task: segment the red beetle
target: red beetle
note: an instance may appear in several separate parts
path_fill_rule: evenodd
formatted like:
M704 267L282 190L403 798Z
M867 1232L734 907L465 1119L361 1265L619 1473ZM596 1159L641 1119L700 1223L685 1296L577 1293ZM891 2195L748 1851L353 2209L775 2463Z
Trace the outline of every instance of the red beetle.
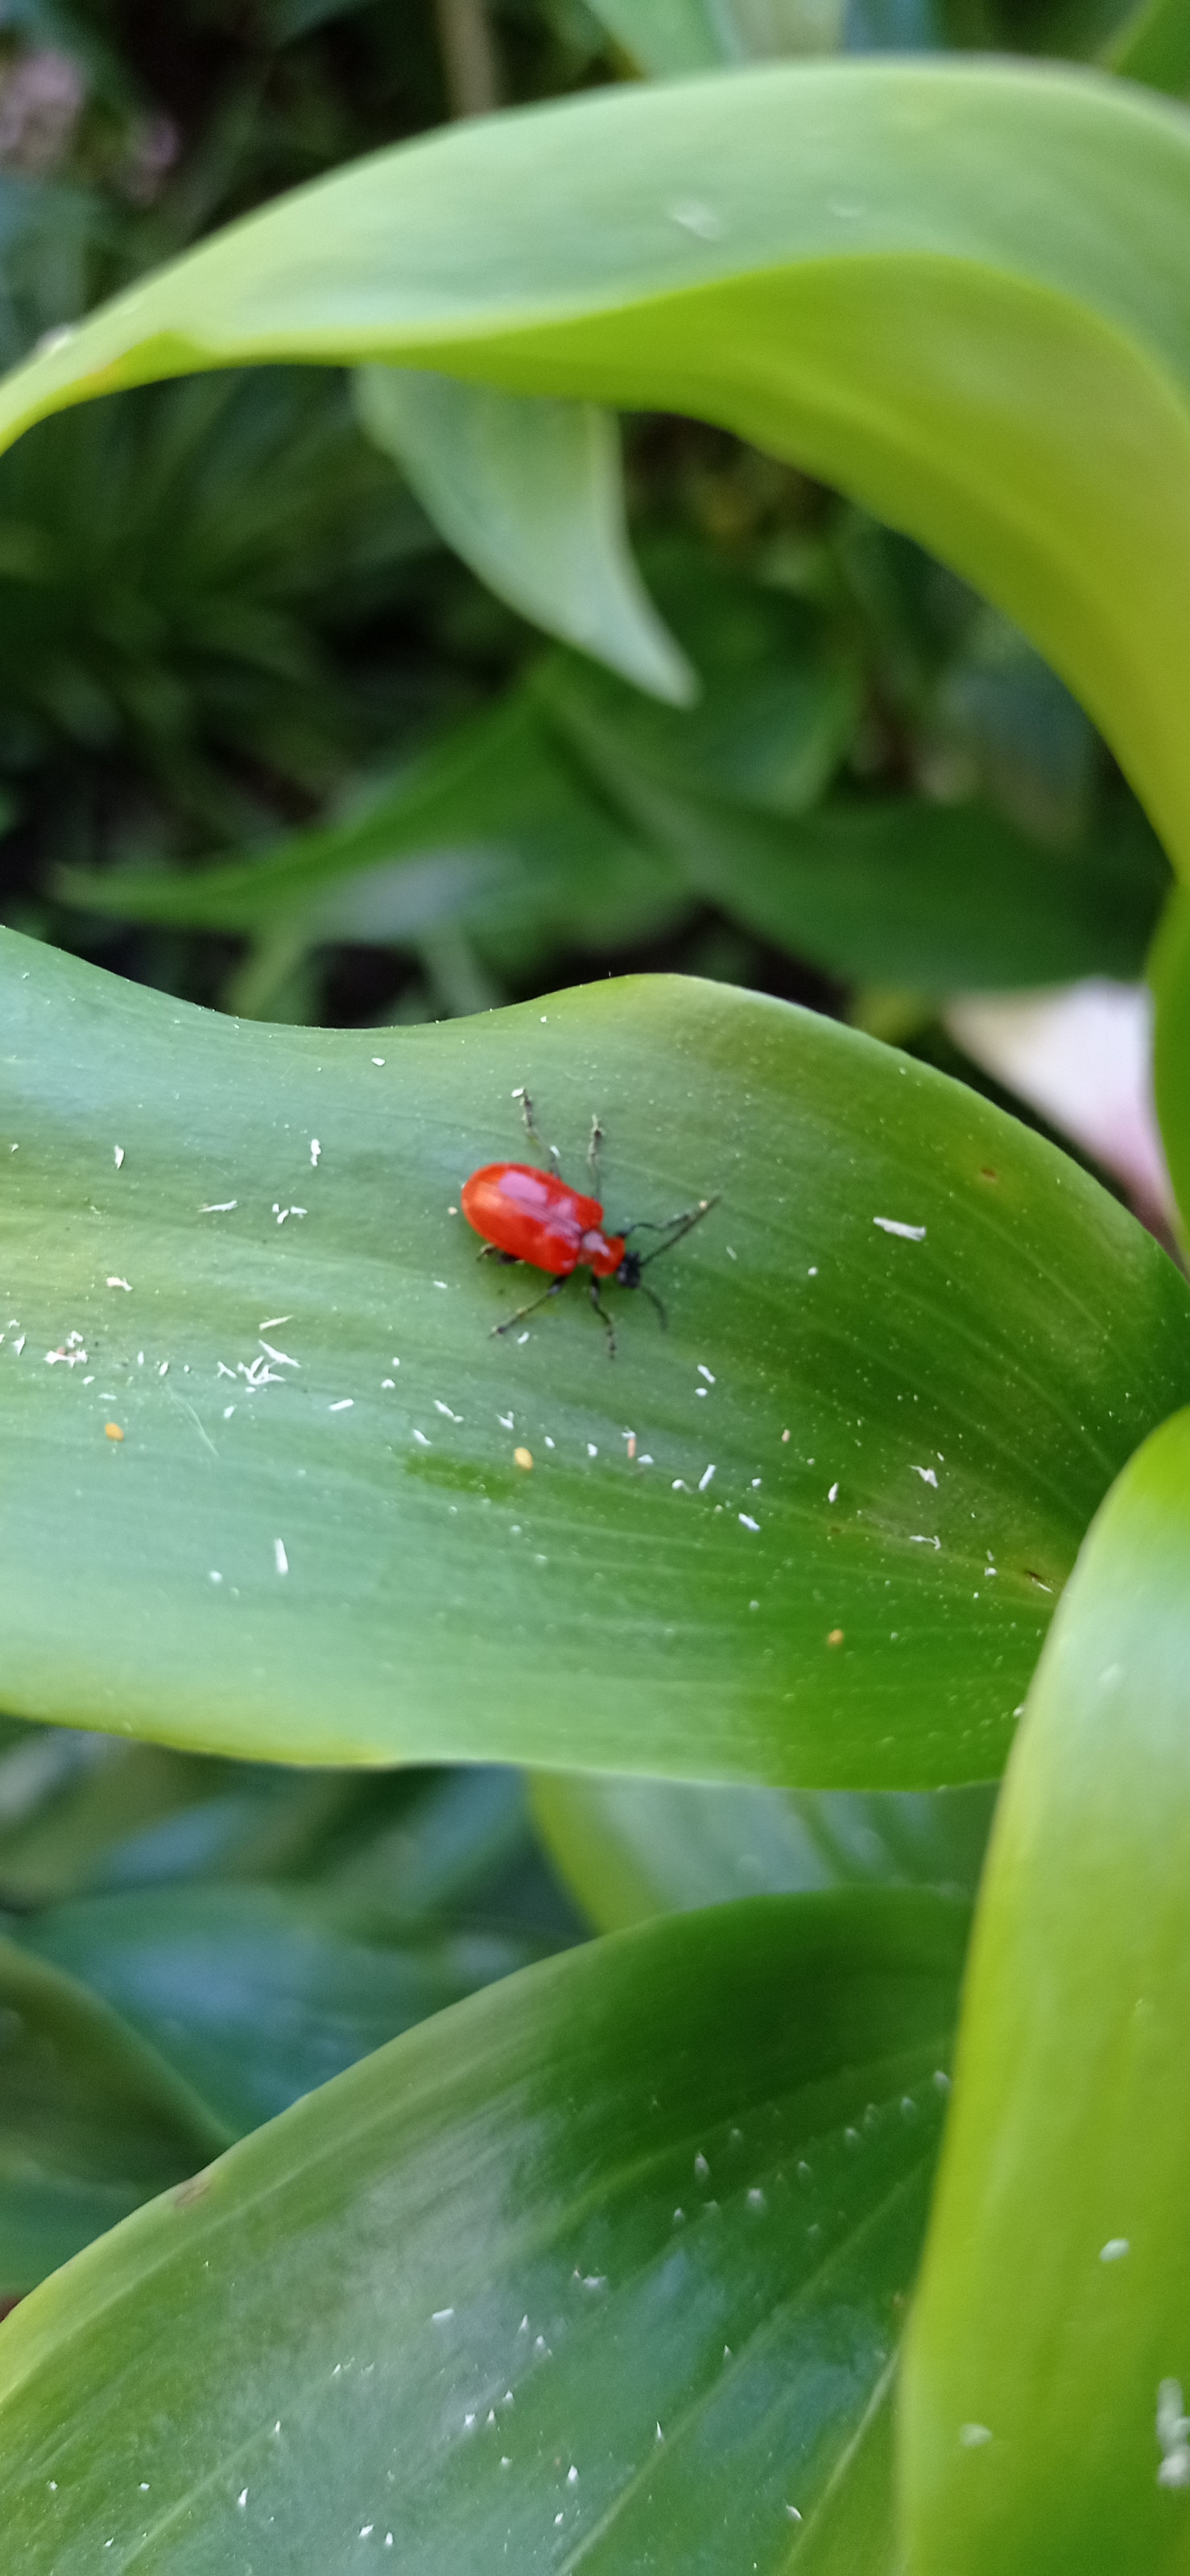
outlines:
M609 1356L615 1351L614 1329L600 1297L600 1280L611 1279L627 1289L643 1288L665 1325L665 1307L642 1279L643 1268L679 1241L718 1202L711 1198L659 1225L642 1220L617 1232L605 1231L603 1203L570 1187L560 1176L552 1147L550 1170L508 1161L484 1166L471 1175L461 1189L461 1206L466 1219L485 1240L483 1253L509 1263L523 1262L552 1276L548 1287L536 1298L492 1328L495 1335L504 1333L562 1288L578 1268L590 1272L590 1299L607 1333ZM645 1256L627 1249L627 1235L644 1227L666 1234L667 1240ZM531 1100L523 1090L514 1094L521 1102L527 1132L537 1141ZM594 1120L588 1158L593 1172L602 1131Z

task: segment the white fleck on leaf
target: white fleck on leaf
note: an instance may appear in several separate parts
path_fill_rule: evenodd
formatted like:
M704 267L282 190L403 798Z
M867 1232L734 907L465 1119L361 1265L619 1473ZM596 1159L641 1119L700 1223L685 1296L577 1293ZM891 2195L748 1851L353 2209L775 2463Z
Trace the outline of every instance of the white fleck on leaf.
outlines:
M925 1238L927 1230L925 1226L916 1226L897 1220L881 1217L873 1217L873 1224L888 1234L912 1241L919 1241Z

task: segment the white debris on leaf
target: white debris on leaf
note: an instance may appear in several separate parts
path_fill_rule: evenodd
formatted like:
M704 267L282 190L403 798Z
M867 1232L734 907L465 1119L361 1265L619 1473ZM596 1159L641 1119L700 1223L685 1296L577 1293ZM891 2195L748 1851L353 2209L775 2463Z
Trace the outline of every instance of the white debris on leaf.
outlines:
M229 1202L206 1204L200 1207L199 1213L219 1213L230 1212L237 1207L238 1201L234 1200Z
M937 1489L938 1481L935 1471L931 1468L913 1464L911 1471L917 1474L924 1482Z
M327 1409L332 1413L337 1413L353 1407L354 1399L344 1398L332 1402Z
M941 1544L940 1538L936 1535L922 1534L910 1534L910 1543L932 1545L936 1550L940 1550Z
M125 1150L121 1145L116 1145L113 1150L114 1152L114 1161L117 1171L121 1168L125 1158Z
M301 1364L270 1344L264 1339L262 1329L261 1340L261 1345L268 1359L275 1361L278 1365L295 1369L299 1369Z
M279 1576L287 1575L289 1571L289 1562L284 1542L281 1538L276 1538L274 1542L274 1553L276 1569Z
M707 1466L699 1480L698 1489L701 1493L708 1488L716 1473L716 1466L712 1463Z
M741 1512L738 1517L741 1526L754 1533L758 1533L761 1525L752 1517Z
M131 1284L125 1278L115 1275L111 1275L106 1278L106 1284L109 1289L116 1289L131 1293Z
M691 198L674 201L665 209L670 221L699 240L716 241L724 237L726 226L721 216L703 200Z
M1165 2487L1180 2488L1190 2485L1190 2446L1186 2443L1190 2430L1190 2419L1184 2414L1181 2382L1168 2377L1159 2383L1156 2416L1156 2437L1163 2456L1156 2474L1158 2485Z
M927 1230L925 1226L915 1226L898 1220L876 1216L872 1221L874 1225L889 1234L911 1241L919 1241L925 1238Z
M994 2438L991 2429L980 2423L970 2422L962 2424L959 2428L958 2438L961 2446L965 2448L975 2448L984 2446Z
M310 1143L310 1156L311 1166L316 1168L319 1162L322 1149L318 1138L311 1138Z

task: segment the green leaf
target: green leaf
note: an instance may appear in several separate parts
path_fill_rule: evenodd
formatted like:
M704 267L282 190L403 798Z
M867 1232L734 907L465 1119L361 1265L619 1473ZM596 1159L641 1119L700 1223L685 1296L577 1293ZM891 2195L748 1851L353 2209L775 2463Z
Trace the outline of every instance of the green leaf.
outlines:
M1101 56L1107 68L1124 77L1183 98L1190 89L1190 19L1183 0L1140 0Z
M0 2297L26 2290L145 2200L181 2180L235 2134L167 2063L86 1987L0 1937Z
M642 585L628 546L617 428L612 418L594 405L512 395L438 374L373 366L359 371L356 382L358 416L371 437L399 466L438 529L489 586L527 618L606 662L638 686L678 704L696 693L696 678Z
M0 1668L12 1712L142 1734L209 1751L306 1761L506 1760L817 1785L912 1786L991 1776L1000 1765L1054 1599L1101 1494L1142 1435L1190 1392L1190 1290L1170 1260L1119 1205L1054 1149L958 1084L818 1015L690 979L611 981L460 1024L339 1033L229 1022L9 935L0 940L2 1167L7 1211L0 1405L6 1579L0 1599ZM492 1336L528 1293L487 1262L457 1211L462 1180L482 1162L526 1152L514 1092L527 1083L576 1177L594 1113L606 1129L609 1223L721 1199L668 1263L669 1330L612 1284L621 1346L614 1362L577 1288L510 1339Z
M1156 1433L1124 1471L1093 1526L1041 1662L994 1829L965 2002L954 2102L905 2390L905 2455L914 2576L998 2576L1006 2568L1065 2576L1096 2567L1120 2576L1170 2576L1190 2563L1190 2466L1181 2401L1190 2384L1190 2253L1184 2147L1190 2096L1185 2038L1190 1995L1190 1414L1182 1413Z
M206 2103L225 2136L243 2134L421 2019L554 1948L552 1941L492 1925L411 1930L401 1940L365 1910L289 1888L199 1886L131 1891L55 1907L13 1930L23 1948L101 1996Z
M1156 1006L1154 1026L1154 1092L1165 1155L1185 1234L1190 1228L1190 900L1180 888L1170 899L1148 965Z
M1126 980L1141 972L1168 874L1162 853L1135 810L1073 850L1051 850L987 806L932 804L910 797L857 800L782 819L694 792L679 760L680 740L662 741L660 727L625 724L619 697L596 676L559 662L536 683L567 737L630 827L681 863L691 885L761 936L844 978L899 984L924 994L1044 985L1104 973Z
M844 11L843 0L588 0L594 14L644 73L659 77L771 56L815 54L835 50L841 39Z
M933 1792L822 1792L544 1773L533 1782L533 1811L553 1859L597 1929L611 1931L666 1913L753 1895L881 1884L935 1886L951 1894L974 1894L995 1795L988 1787Z
M251 858L224 859L184 874L157 869L58 870L55 892L90 911L165 925L232 931L270 928L281 918L297 922L308 939L382 939L408 943L428 940L448 929L521 941L548 926L555 936L580 941L610 919L630 924L628 935L647 935L683 898L682 880L672 862L644 846L585 788L529 691L520 690L451 728L407 764L397 779L322 826L287 834Z
M928 2194L965 1910L923 1895L885 1893L749 1903L669 1920L528 1971L412 2032L305 2101L62 2271L0 2329L0 2509L21 2576L99 2564L169 2563L170 2576L212 2576L244 2561L322 2576L386 2551L424 2576L485 2576L500 2564L707 2576L725 2561L779 2572L797 2545L815 2568L887 2565L886 2397Z
M366 160L275 202L134 287L11 376L0 409L5 439L60 406L153 377L252 361L401 362L541 396L694 412L845 488L963 572L1023 629L1094 715L1179 863L1190 864L1190 738L1183 720L1190 586L1190 278L1184 246L1190 183L1190 125L1181 114L1119 80L997 63L893 60L746 69L673 84L627 85L546 108L474 121Z

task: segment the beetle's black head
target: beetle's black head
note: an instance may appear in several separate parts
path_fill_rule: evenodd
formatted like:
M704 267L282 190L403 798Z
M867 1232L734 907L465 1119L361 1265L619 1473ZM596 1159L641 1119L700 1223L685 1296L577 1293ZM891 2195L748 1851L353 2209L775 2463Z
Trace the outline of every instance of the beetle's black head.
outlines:
M627 1251L615 1275L617 1284L630 1289L640 1288L643 1263L641 1254L635 1251Z

